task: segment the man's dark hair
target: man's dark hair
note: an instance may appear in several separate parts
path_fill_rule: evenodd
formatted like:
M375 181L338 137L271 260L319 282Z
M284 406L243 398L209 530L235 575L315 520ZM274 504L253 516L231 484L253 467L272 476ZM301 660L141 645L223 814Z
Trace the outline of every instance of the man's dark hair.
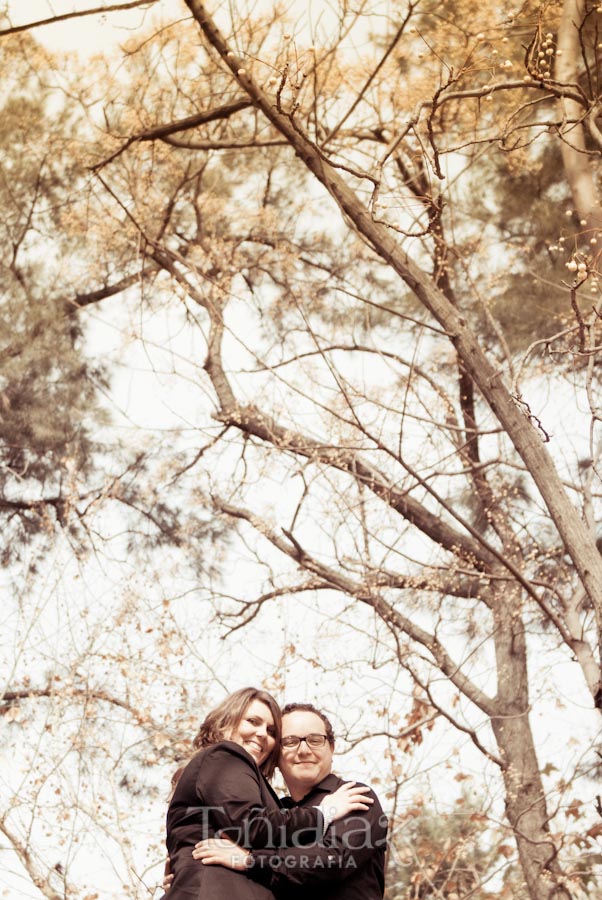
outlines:
M305 711L313 713L319 717L323 721L327 738L330 745L334 748L335 740L335 736L331 723L325 714L310 703L288 703L282 709L282 716L297 711Z

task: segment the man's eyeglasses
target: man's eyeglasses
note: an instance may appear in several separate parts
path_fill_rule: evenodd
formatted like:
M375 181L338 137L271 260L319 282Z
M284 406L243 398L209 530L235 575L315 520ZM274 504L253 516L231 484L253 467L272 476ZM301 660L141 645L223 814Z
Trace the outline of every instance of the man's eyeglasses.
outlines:
M301 737L293 735L283 737L281 740L281 746L286 749L297 749L302 741L305 741L308 747L315 749L322 748L325 744L327 740L327 736L323 734L314 733Z

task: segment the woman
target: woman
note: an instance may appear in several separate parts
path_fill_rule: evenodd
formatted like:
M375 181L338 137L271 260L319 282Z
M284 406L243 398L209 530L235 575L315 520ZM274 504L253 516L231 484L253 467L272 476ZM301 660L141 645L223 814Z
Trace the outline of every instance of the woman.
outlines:
M363 795L366 789L348 783L328 797L328 814L318 807L283 809L266 779L273 774L280 748L281 711L271 694L254 688L244 688L232 694L207 715L193 743L197 751L187 765L177 771L174 777L175 787L167 815L167 846L173 880L164 900L272 900L274 894L253 878L253 873L244 874L219 866L206 866L192 857L192 848L200 840L223 835L247 849L317 842L324 828L350 811L367 808Z

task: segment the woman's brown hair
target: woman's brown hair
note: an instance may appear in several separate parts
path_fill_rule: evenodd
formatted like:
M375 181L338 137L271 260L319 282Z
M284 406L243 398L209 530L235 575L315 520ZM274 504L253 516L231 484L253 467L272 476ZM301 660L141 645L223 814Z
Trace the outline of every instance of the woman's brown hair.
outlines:
M250 687L240 689L229 695L216 707L208 713L201 725L198 732L193 741L193 747L197 753L206 748L225 739L227 734L237 727L243 718L249 704L255 700L262 702L270 709L274 722L274 729L275 745L270 755L259 767L266 778L270 778L274 772L280 750L281 730L281 713L280 708L271 694L257 688ZM176 784L185 766L181 766L174 774L172 778L172 787Z

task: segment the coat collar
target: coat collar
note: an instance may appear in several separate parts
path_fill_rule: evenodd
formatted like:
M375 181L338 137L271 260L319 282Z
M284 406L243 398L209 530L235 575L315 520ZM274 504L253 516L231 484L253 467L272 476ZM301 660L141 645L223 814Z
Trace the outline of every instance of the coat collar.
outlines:
M296 806L302 806L311 805L316 798L320 800L324 794L329 794L336 790L344 781L332 772L323 779L312 787L306 795L298 801L294 801L291 797L285 797L282 801L283 805L289 808Z

